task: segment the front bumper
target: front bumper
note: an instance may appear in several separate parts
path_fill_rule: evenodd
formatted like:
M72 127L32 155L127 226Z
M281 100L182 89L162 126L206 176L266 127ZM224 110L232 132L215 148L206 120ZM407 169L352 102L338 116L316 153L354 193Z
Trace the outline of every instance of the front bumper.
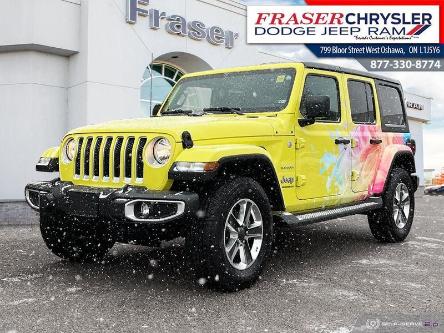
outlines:
M158 192L148 190L142 187L126 186L120 189L88 187L75 185L69 182L63 182L57 179L50 182L42 182L26 185L25 190L25 196L28 203L33 209L41 211L54 211L72 216L106 219L121 223L156 224L169 223L195 217L199 208L199 198L197 194L188 192L180 192L164 191Z

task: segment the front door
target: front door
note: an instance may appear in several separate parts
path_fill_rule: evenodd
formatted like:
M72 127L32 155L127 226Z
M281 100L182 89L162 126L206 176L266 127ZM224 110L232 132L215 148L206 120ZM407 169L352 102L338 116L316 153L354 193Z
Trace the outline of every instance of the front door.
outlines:
M315 119L316 123L303 127L296 123L296 192L298 199L313 199L320 198L324 200L315 200L314 206L310 205L313 209L320 205L328 205L329 201L333 201L350 189L350 138L348 134L348 123L345 115L344 100L341 87L343 74L312 69L304 72L304 86L301 96L301 100L298 117L308 119L305 104L308 96L324 96L328 97L330 104L330 110L325 116Z
M373 80L365 78L347 75L346 80L348 106L350 112L347 112L351 129L352 143L352 159L351 186L354 193L368 192L373 182L378 165L381 152L382 139L379 121L376 112L375 88Z

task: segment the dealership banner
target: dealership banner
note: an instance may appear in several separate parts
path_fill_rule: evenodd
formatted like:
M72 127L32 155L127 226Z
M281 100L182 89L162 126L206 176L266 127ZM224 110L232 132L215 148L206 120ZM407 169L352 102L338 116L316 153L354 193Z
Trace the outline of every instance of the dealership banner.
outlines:
M262 5L258 6L248 6L247 15L247 42L251 44L304 44L317 58L354 58L365 68L370 71L444 71L443 56L444 52L443 35L443 15L441 5L436 0L424 0L417 4L411 1L389 0L384 1L348 0L335 1L331 0L306 0L307 5L281 6Z
M249 6L247 24L248 42L265 44L272 43L285 43L289 44L300 43L430 43L439 43L439 6L304 6Z

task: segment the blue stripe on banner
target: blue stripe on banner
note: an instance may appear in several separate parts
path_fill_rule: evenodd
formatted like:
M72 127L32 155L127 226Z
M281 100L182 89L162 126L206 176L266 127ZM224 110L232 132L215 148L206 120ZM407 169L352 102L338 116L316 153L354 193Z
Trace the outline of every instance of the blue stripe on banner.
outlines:
M419 35L425 31L425 30L431 26L432 25L424 25L422 28L417 31L414 35Z
M325 58L332 58L336 57L349 58L444 58L444 44L375 44L304 44L316 57ZM421 28L419 31L423 30L425 28Z

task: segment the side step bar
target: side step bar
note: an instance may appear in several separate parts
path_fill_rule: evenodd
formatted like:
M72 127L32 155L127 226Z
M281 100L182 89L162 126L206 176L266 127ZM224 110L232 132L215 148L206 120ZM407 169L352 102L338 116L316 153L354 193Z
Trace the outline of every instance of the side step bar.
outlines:
M305 225L318 222L322 222L328 220L356 214L360 214L368 212L377 209L381 208L383 204L382 198L378 197L370 197L370 198L357 204L338 207L334 208L315 211L296 214L287 213L283 213L279 214L283 221L285 223L289 225Z

